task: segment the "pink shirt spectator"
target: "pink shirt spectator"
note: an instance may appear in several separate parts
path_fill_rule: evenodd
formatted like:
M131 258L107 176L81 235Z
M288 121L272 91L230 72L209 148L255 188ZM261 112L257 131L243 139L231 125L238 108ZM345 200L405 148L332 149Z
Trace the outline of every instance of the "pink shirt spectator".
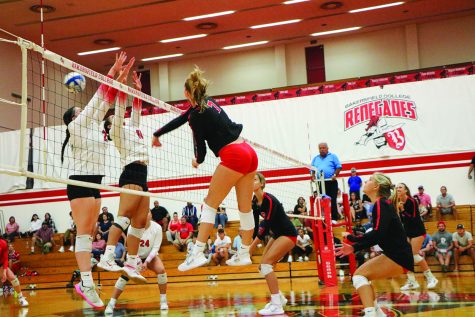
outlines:
M416 194L420 201L420 205L426 207L429 205L431 205L431 199L429 195L424 193L422 194L418 193Z
M6 226L6 233L9 234L13 233L14 232L18 232L19 230L19 226L16 222L12 224L11 223L7 223Z
M106 246L106 241L104 240L100 240L98 241L92 242L92 248L95 250L105 250Z

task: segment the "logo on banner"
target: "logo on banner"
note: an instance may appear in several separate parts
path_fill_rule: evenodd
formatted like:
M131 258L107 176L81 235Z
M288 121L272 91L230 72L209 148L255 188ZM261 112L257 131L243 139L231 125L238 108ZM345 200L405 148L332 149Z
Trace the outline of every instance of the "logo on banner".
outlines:
M415 102L411 100L409 96L404 96L382 95L362 99L351 103L345 106L344 119L345 131L360 125L366 123L363 133L359 139L354 143L357 145L366 146L371 143L378 149L387 146L395 150L402 151L406 144L406 137L403 128L405 124L402 120L410 120L414 121L418 120Z

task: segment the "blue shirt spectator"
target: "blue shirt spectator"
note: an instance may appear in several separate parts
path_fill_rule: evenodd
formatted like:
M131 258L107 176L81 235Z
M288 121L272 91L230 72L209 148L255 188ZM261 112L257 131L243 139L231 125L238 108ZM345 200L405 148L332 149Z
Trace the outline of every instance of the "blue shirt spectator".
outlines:
M359 200L360 198L360 191L362 184L362 179L358 176L356 174L356 169L353 167L351 170L351 175L348 180L349 190L350 194L354 192L356 195Z

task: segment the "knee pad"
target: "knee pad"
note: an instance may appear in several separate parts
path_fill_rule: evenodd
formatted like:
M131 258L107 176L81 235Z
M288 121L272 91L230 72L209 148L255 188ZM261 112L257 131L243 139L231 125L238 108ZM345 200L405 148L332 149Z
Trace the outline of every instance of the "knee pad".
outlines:
M113 225L117 227L123 231L124 232L126 231L130 224L130 219L126 217L122 216L118 216L116 222L113 223Z
M157 281L159 285L162 285L167 283L167 273L162 273L164 274L158 274L157 277Z
M11 282L11 283L13 287L17 287L20 286L20 283L17 277L15 275L15 277Z
M367 285L370 285L370 283L367 278L361 275L355 275L352 277L353 285L357 291L360 287Z
M240 210L239 215L240 221L240 225L241 229L246 231L248 230L252 230L255 228L255 224L253 212L252 211L246 212L241 212Z
M145 230L145 228L138 229L133 227L131 224L128 231L128 235L131 235L136 237L140 239L141 239Z
M215 208L213 208L205 203L204 202L202 206L201 217L201 222L204 223L214 224L217 211Z
M123 291L129 279L129 278L123 275L119 277L115 284L115 288L119 289L119 290Z
M92 240L93 240L91 235L77 235L76 238L75 252L89 252L89 254L92 250Z
M259 267L259 273L264 277L272 272L273 272L273 266L269 264L260 264Z
M424 260L424 258L418 254L414 254L416 255L413 255L415 265L416 264L417 264Z

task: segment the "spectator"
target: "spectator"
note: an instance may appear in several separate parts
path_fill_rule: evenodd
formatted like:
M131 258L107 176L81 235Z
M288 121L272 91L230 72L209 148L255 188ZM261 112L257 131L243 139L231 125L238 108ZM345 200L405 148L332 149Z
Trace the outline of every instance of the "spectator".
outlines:
M337 198L336 203L337 201L337 210L339 215L339 219L344 219L344 212L343 197L342 193L339 187L337 193Z
M42 221L37 214L33 214L33 215L30 222L30 226L27 232L27 236L32 236L41 228L42 222Z
M103 208L102 206L102 212L98 217L98 218L97 222L101 223L103 220L104 219L102 215L107 215L107 219L112 223L114 222L114 216L110 213L108 211L108 207L104 206Z
M196 228L198 222L197 211L196 207L190 202L187 202L187 205L183 208L182 213L182 217L185 217L187 222L193 226L193 228Z
M340 162L338 158L335 154L329 152L327 143L323 142L319 144L319 155L315 156L312 161L311 165L316 168L317 172L316 174L314 170L312 170L312 180L319 179L321 177L320 173L323 172L325 191L326 195L330 196L331 198L332 220L337 220L339 219L336 200L337 199L338 183L336 179L340 172L342 167ZM322 188L319 189L322 191Z
M312 242L308 234L305 234L304 230L303 229L299 229L298 231L297 240L295 247L293 249L294 257L298 255L297 261L300 262L305 261L309 261L309 256L312 252L313 250L312 246Z
M110 229L113 224L109 219L108 215L104 213L101 214L102 218L102 222L100 222L99 221L97 230L101 235L103 240L107 242Z
M468 179L472 179L472 175L471 175L474 169L475 165L475 156L473 156L469 167L468 175Z
M311 219L306 218L304 219L303 220L303 228L305 232L309 235L313 242L314 237L313 236L313 229L312 224L313 220ZM309 213L305 212L304 216L308 216L308 214Z
M122 267L124 263L126 254L125 242L126 240L126 234L123 232L121 232L121 236L118 241L118 242L114 251L114 259L117 264Z
M431 197L428 194L424 193L424 188L421 184L418 188L418 193L414 196L418 198L419 202L419 211L422 218L425 219L431 215L432 213Z
M441 219L443 219L443 216L449 214L453 214L457 220L457 215L455 202L453 197L452 195L447 193L447 189L445 185L440 188L441 193L437 198L436 202L437 204L437 209L439 213Z
M235 253L240 247L242 243L242 229L240 228L238 232L238 235L234 238L232 248L232 253Z
M294 208L294 214L303 215L307 213L307 209L306 202L304 198L305 197L299 197L297 201L297 203Z
M5 230L5 234L3 235L4 239L5 239L10 242L13 242L15 237L18 236L20 236L19 226L16 222L15 217L11 216L9 219L9 223L6 224Z
M360 192L362 184L362 180L357 174L356 168L352 167L351 170L351 175L348 180L349 189L349 193L351 196L351 193L355 193L358 200L360 199Z
M170 221L170 217L169 213L165 207L161 206L160 205L158 201L154 201L154 207L150 210L152 214L152 220L161 225L163 231L167 231L168 225Z
M363 208L365 209L366 213L368 219L371 219L372 209L372 207L373 203L372 203L370 198L365 194L363 194L362 200Z
M473 243L473 238L470 232L466 231L463 224L457 224L457 232L453 233L454 253L454 262L455 266L454 271L459 271L459 260L461 255L467 255L471 257L474 270L475 270L475 251L472 247Z
M228 220L227 214L226 213L226 209L223 207L219 207L218 206L217 211L215 218L215 223L214 227L217 228L219 224L221 224L223 228L224 228Z
M187 221L186 217L182 217L181 220L180 225L178 229L178 232L173 243L176 248L181 252L185 250L186 250L188 242L192 240L193 232L193 226L189 223Z
M70 216L68 229L65 232L63 236L62 234L61 240L63 244L60 248L58 252L64 252L64 247L68 245L70 246L69 250L70 252L74 252L75 241L76 231L76 226L72 217L72 211L70 211L69 216Z
M214 242L214 248L215 252L212 257L212 259L216 264L218 266L225 263L226 259L227 261L229 257L229 250L231 246L231 239L229 236L225 235L225 231L221 228L222 229L218 229L218 236Z
M289 217L291 222L297 230L302 228L302 224L298 218L294 217L293 217L291 212L287 212L287 213Z
M99 260L101 255L104 254L106 246L107 245L105 240L103 238L102 234L98 232L99 233L96 233L94 240L92 243L92 254L95 259ZM107 215L103 215L106 219L107 217Z
M12 243L9 243L8 245L9 251L8 255L9 267L12 271L14 274L18 274L19 271L21 267L20 258L20 253L16 251L15 251L14 247Z
M441 265L443 272L447 272L450 264L450 260L452 255L453 243L452 244L453 238L452 234L446 231L446 225L444 221L439 221L437 225L438 231L434 234L433 234L432 238L434 242L434 247L436 252L435 255Z
M367 218L367 215L364 208L362 203L361 200L359 200L354 192L353 191L350 195L350 200L349 204L350 206L350 210L352 214L353 219L363 219Z
M168 241L172 243L176 238L176 234L180 226L180 219L179 221L177 212L174 212L173 215L173 219L169 222L168 226L168 230L166 232L166 236Z
M55 223L52 218L50 214L50 213L47 212L46 214L45 212L44 221L42 221L47 223L49 228L51 228L54 234L56 234L58 231L55 225Z
M53 237L54 236L53 229L49 226L48 222L44 221L41 228L33 235L32 240L32 244L30 254L34 254L34 249L35 245L37 245L42 249L42 253L46 254L50 252L51 250L55 245Z
M432 238L428 233L427 235L426 233L425 238L422 244L421 249L419 252L419 255L423 257L425 259L426 256L432 254L434 249Z

